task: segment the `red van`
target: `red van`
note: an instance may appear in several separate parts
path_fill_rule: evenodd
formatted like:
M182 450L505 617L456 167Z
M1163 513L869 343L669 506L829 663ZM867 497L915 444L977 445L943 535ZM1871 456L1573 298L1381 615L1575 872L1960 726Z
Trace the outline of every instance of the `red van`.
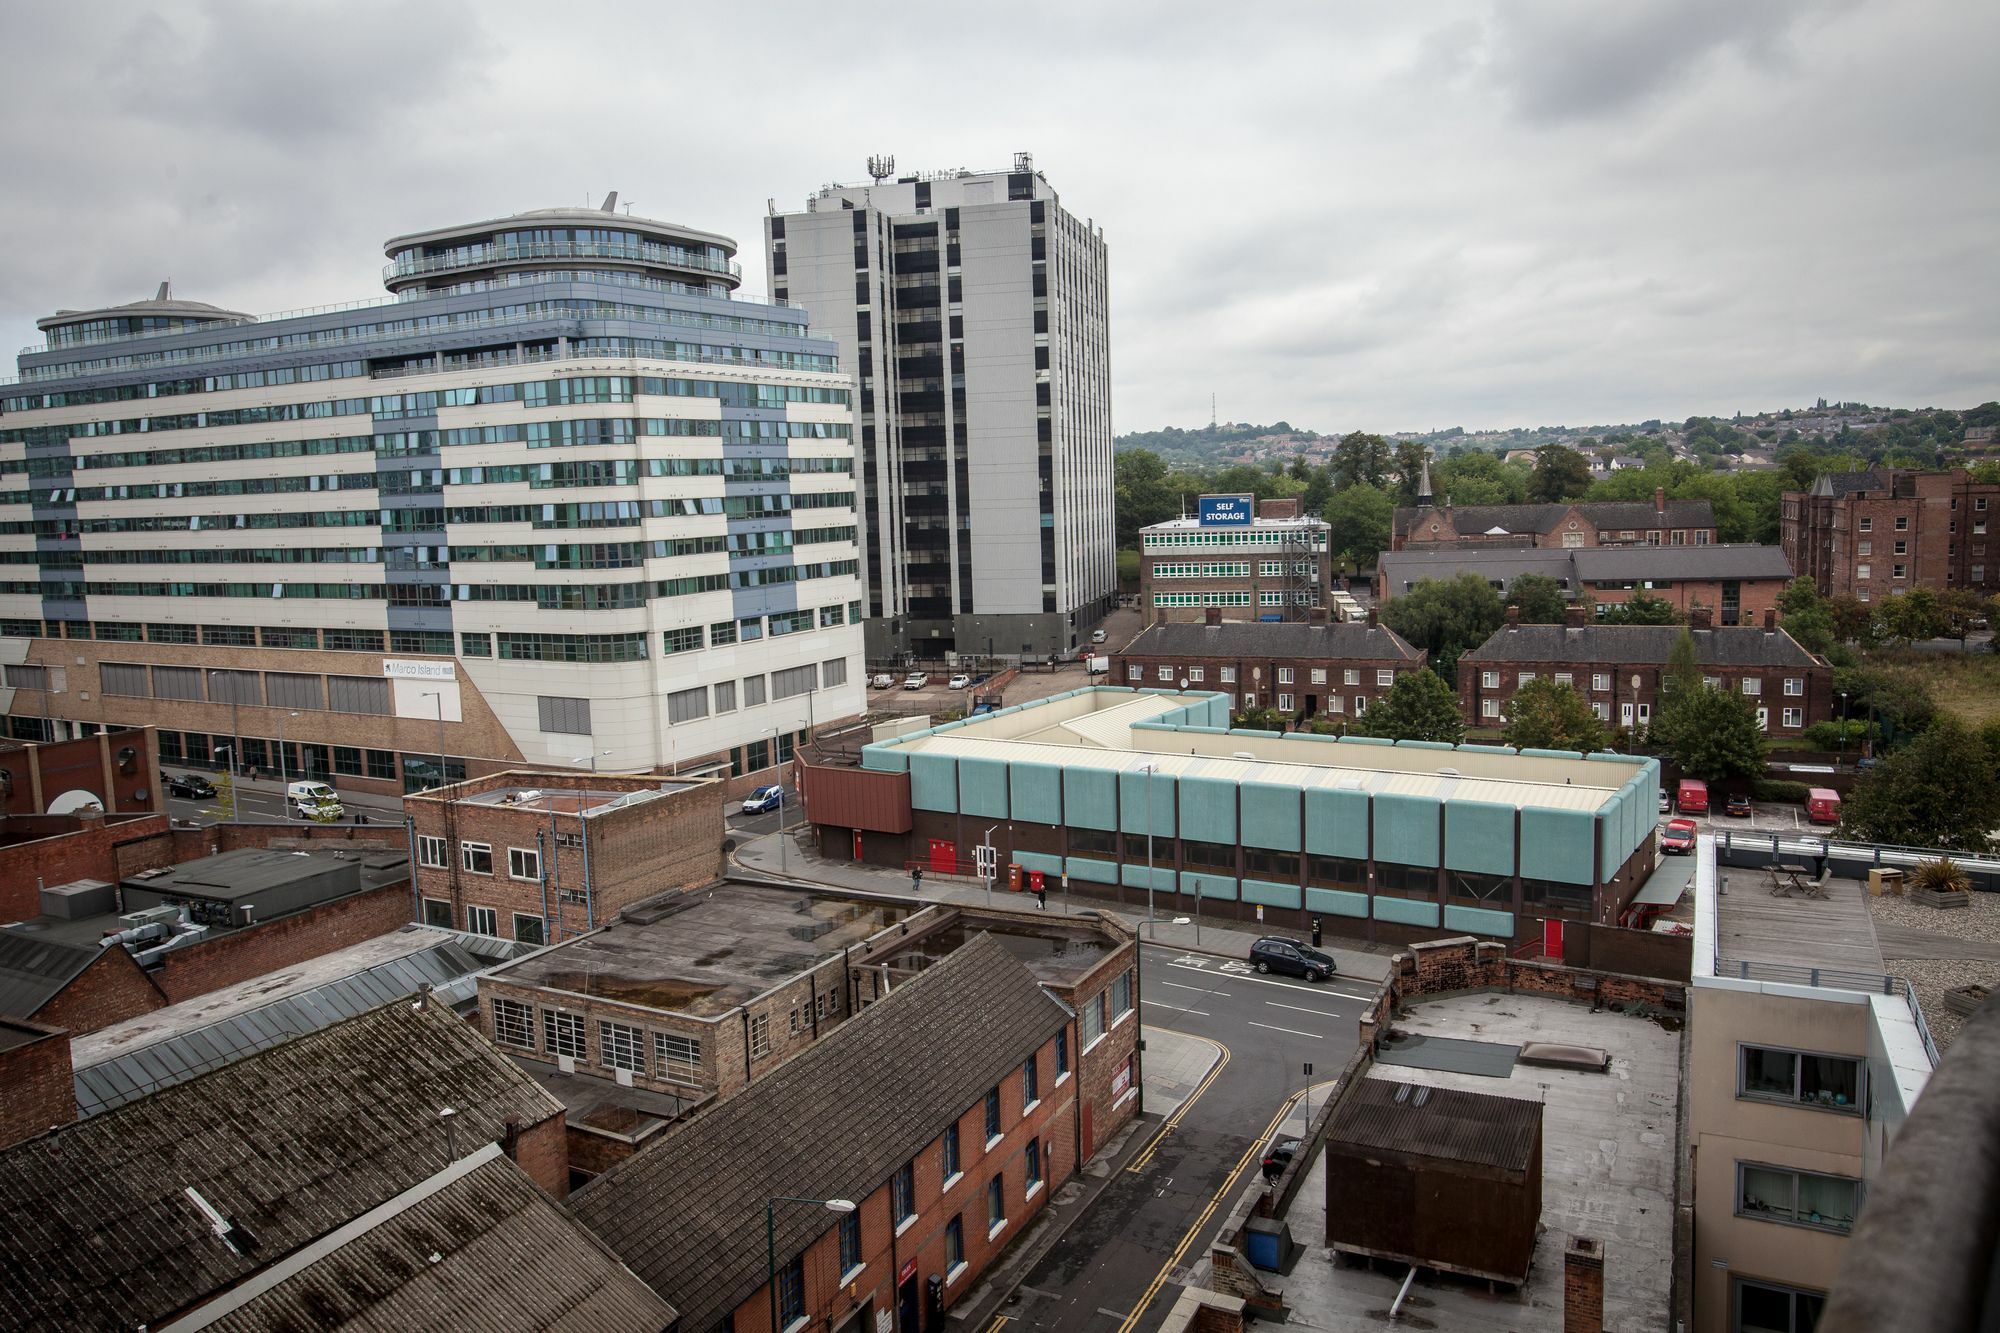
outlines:
M1709 808L1709 796L1707 786L1704 781L1692 779L1684 779L1679 782L1676 799L1676 809L1683 814L1705 814Z
M1833 825L1839 823L1841 818L1841 798L1836 791L1826 788L1811 788L1805 805L1810 823Z

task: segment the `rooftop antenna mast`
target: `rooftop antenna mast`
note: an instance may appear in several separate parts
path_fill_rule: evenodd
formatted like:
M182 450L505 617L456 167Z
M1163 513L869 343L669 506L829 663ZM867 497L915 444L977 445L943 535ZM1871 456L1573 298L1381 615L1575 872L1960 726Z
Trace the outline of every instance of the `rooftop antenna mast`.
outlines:
M879 154L870 156L867 160L867 169L877 186L894 173L896 163L893 155Z

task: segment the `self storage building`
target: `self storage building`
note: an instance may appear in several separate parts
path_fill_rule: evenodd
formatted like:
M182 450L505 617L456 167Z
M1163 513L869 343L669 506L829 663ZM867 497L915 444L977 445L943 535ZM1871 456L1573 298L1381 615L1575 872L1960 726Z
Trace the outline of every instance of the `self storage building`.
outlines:
M1143 905L1150 886L1160 913L1188 911L1198 895L1203 913L1302 928L1316 915L1334 932L1399 943L1448 930L1505 939L1534 934L1547 918L1611 923L1653 867L1658 763L1643 758L1229 730L1227 695L1098 687L874 742L846 767L802 754L797 777L824 856L972 875L977 846L991 842L1003 885L1013 866L1044 873L1046 885Z

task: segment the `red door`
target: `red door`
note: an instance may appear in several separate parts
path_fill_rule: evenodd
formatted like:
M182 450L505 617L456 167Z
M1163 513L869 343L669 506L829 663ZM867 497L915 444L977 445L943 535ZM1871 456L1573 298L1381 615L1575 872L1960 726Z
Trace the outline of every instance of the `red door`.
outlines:
M1543 921L1543 952L1545 956L1560 961L1563 957L1563 922L1559 919L1548 919Z
M956 872L957 861L954 843L950 840L930 839L929 844L930 868L933 872L947 874Z
M1082 1106L1081 1121L1082 1147L1080 1160L1088 1160L1094 1151L1093 1116L1093 1104L1086 1100Z
M863 836L861 830L853 830L852 835L852 859L858 863L864 859L863 850Z

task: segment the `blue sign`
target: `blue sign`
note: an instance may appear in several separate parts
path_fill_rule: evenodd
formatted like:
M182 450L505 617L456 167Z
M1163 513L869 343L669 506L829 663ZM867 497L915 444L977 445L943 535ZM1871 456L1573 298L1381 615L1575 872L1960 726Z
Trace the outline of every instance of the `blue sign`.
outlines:
M1255 515L1255 496L1248 494L1235 495L1205 495L1198 498L1198 522L1200 527L1228 527L1251 526Z

